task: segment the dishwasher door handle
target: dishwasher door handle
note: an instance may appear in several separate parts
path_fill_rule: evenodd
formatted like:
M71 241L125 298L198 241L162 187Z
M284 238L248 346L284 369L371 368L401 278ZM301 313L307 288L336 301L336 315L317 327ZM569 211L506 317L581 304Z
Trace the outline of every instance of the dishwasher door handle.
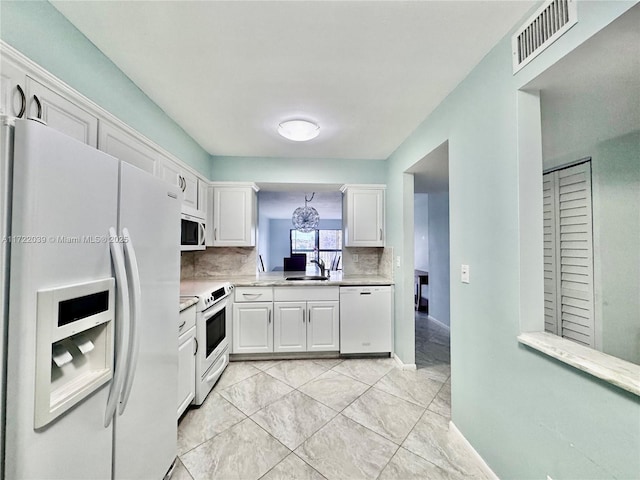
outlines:
M371 292L360 292L360 295L371 295Z

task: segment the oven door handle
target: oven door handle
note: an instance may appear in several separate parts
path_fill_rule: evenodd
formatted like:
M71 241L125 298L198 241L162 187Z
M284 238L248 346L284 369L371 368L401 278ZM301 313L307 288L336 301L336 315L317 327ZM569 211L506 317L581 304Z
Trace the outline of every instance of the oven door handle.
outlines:
M224 370L225 367L227 362L227 355L225 354L222 358L222 365L214 372L206 378L206 382L210 382L211 381Z
M109 230L109 246L116 279L116 293L117 303L115 324L114 327L116 335L116 344L115 369L107 402L104 423L105 428L110 425L117 407L124 381L125 370L128 353L130 329L130 306L129 291L123 251L120 244L116 243L117 234L115 229L112 226Z
M133 384L135 376L139 354L141 309L141 286L139 270L135 250L127 228L122 228L122 238L124 239L126 267L129 274L129 284L131 292L131 333L129 341L129 346L127 368L124 387L119 406L119 415L123 414L126 408Z

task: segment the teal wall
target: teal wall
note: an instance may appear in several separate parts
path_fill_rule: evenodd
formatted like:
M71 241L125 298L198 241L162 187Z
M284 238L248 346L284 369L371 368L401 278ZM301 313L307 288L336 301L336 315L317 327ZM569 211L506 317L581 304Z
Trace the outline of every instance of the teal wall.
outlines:
M385 183L386 178L386 161L374 160L307 159L254 157L233 157L213 156L210 178L216 181L242 181L288 183L328 183L332 184L355 183Z
M0 4L0 38L63 81L204 175L208 176L210 169L210 155L205 151L151 100L113 63L47 1L24 1L2 0Z
M451 281L452 420L501 479L564 479L640 478L640 398L519 344L521 302L530 302L530 298L520 298L520 223L529 219L519 219L517 90L632 6L635 2L577 2L579 22L518 74L512 75L510 37L503 39L389 158L387 187L387 241L401 259L401 267L395 269L396 291L396 353L406 364L413 361L413 315L411 307L413 256L413 186L404 172L445 141L449 141ZM459 270L462 263L470 265L471 284L459 283Z

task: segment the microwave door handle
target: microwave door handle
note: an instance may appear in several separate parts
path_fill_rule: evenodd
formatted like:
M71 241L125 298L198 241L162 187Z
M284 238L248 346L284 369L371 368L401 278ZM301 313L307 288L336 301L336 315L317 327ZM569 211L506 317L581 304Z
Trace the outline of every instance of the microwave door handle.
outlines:
M131 334L129 340L129 344L127 368L124 386L119 407L119 415L123 414L126 408L133 384L139 355L139 349L141 310L141 286L140 277L135 249L131 239L127 228L123 228L122 233L122 237L124 241L126 266L129 274L129 281L131 304Z
M105 428L109 427L115 412L123 385L129 341L130 327L130 305L129 292L123 252L121 246L116 242L117 236L116 231L112 226L109 230L109 246L116 279L116 295L117 305L114 329L116 334L115 355L115 371L112 380L107 403L105 414L104 424Z
M198 223L199 232L198 235L198 244L199 246L204 245L205 235L205 227L203 223Z

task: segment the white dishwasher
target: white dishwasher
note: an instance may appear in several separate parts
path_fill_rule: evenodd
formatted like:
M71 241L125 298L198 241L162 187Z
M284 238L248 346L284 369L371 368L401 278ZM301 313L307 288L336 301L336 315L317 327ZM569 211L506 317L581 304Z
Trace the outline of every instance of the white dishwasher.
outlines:
M349 286L340 288L340 353L344 354L363 353L384 353L393 351L393 291L391 286Z

